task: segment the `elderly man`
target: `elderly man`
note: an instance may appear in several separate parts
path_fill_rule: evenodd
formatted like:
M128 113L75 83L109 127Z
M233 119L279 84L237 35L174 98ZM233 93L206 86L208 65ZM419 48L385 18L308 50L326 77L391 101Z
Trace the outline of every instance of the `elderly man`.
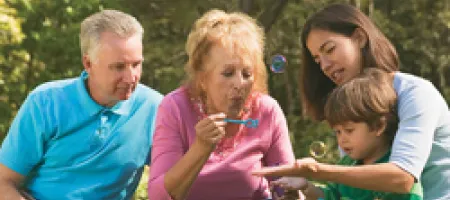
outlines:
M13 122L0 150L0 199L22 199L26 198L45 199L129 199L133 194L140 179L145 164L149 156L154 128L154 121L158 105L162 98L161 94L139 83L142 70L143 54L143 47L142 43L143 29L140 23L133 17L120 11L105 10L87 17L81 24L80 42L83 59L84 70L79 77L75 78L45 83L33 90L26 99Z

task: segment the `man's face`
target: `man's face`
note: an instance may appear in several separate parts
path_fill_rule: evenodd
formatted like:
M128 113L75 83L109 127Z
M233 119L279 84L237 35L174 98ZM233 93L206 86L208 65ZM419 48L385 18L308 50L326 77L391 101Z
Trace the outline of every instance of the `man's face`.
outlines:
M87 55L84 55L83 60L85 68L89 75L88 80L88 87L91 97L98 103L104 106L111 107L121 100L127 100L135 89L141 77L143 57L142 50L143 52L142 38L138 35L123 38L111 32L105 32L101 34L99 47L96 54L96 58L91 58Z

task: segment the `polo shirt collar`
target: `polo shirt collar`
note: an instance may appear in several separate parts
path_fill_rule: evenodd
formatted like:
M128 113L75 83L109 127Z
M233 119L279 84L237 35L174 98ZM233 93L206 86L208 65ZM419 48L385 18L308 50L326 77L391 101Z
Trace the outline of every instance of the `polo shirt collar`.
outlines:
M110 108L102 106L97 103L92 99L87 90L86 87L85 81L88 77L88 73L84 70L83 70L77 82L77 88L79 95L79 99L82 104L86 109L90 117L91 116L95 115L98 113L102 111L108 110L112 112L113 113L120 115L127 115L130 113L132 106L132 99L134 99L134 91L129 100L127 100L118 102L117 104Z

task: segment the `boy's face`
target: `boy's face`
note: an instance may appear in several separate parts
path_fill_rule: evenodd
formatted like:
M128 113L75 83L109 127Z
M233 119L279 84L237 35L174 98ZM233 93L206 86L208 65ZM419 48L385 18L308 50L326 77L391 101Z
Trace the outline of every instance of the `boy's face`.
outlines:
M367 124L363 122L350 122L352 121L336 125L332 127L336 134L338 143L342 150L350 157L355 160L361 160L364 164L368 164L373 163L384 155L388 151L386 151L389 146L383 138L382 135L382 130L371 130Z

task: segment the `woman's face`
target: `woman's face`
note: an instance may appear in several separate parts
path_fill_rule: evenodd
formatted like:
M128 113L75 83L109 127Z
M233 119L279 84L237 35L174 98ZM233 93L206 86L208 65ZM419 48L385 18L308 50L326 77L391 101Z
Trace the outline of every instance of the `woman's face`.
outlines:
M348 37L344 35L319 29L313 29L308 35L306 43L308 48L316 63L320 65L321 69L325 75L338 85L341 85L354 77L360 73L362 69L362 55L361 48L364 47L366 41L364 35L361 30L357 29L354 32L352 36Z
M201 85L202 89L206 92L206 104L209 114L221 112L226 113L228 117L238 117L244 106L245 102L253 87L254 83L254 73L255 67L252 65L246 65L241 58L242 55L238 55L231 50L227 49L220 45L214 45L210 50L209 54L205 58L204 64L207 72Z

